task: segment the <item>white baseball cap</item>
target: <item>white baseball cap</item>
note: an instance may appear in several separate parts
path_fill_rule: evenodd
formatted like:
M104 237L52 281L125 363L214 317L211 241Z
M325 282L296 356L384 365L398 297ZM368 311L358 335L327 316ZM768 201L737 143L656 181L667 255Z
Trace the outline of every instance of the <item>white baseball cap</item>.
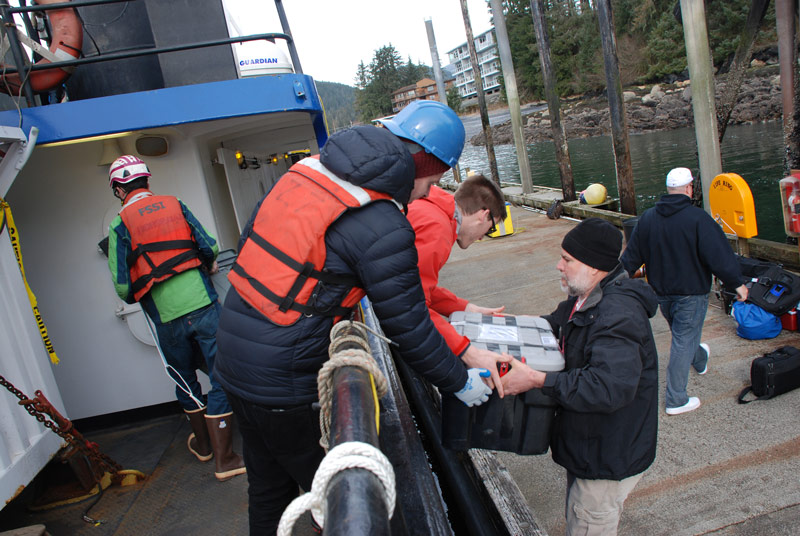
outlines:
M666 182L666 187L680 187L692 182L693 178L690 169L683 167L673 168L667 175Z

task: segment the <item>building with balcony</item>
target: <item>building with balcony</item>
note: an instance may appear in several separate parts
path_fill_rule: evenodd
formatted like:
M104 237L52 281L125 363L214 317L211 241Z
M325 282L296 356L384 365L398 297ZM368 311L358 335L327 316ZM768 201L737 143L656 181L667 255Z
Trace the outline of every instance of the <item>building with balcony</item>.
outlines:
M403 87L396 90L392 93L392 108L394 113L398 112L412 101L417 100L439 100L435 80L428 78L423 78L415 84ZM446 91L453 86L454 78L449 77L449 80L445 74L445 89Z
M501 89L500 85L501 69L494 29L491 29L473 38L479 65L479 71L483 84L484 95L499 93ZM467 42L448 52L448 58L454 68L455 84L462 99L468 99L476 96L475 79Z

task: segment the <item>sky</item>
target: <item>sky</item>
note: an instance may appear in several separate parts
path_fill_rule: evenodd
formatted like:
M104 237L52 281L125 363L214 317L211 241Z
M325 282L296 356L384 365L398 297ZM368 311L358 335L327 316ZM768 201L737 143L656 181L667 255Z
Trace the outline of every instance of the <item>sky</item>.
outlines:
M412 62L433 65L425 24L426 17L432 20L440 63L443 67L448 64L447 52L467 42L460 0L283 0L284 9L297 50L303 72L318 81L337 82L353 86L360 61L368 65L377 49L392 44L404 62L410 57ZM243 34L282 32L273 0L223 0ZM473 35L477 36L492 27L487 0L467 0Z

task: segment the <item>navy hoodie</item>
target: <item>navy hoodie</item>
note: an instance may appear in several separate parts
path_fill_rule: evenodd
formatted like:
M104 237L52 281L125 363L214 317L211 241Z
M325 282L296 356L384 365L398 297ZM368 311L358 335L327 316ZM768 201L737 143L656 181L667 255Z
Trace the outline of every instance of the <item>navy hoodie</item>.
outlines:
M691 199L683 194L667 194L641 216L622 255L621 260L626 270L632 275L643 263L646 267L647 280L659 296L674 295L700 295L709 293L713 273L729 287L735 288L742 284L743 279L738 262L721 228L706 211L692 205Z

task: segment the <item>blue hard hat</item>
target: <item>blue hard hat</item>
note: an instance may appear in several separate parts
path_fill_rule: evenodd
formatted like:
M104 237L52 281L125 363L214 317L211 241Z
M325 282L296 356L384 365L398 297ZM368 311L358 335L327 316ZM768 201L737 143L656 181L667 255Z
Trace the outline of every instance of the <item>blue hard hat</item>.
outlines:
M465 130L463 124L455 112L447 106L437 101L427 100L419 100L410 103L391 119L380 121L389 131L399 137L413 141L451 167L456 165L463 149L465 138Z

